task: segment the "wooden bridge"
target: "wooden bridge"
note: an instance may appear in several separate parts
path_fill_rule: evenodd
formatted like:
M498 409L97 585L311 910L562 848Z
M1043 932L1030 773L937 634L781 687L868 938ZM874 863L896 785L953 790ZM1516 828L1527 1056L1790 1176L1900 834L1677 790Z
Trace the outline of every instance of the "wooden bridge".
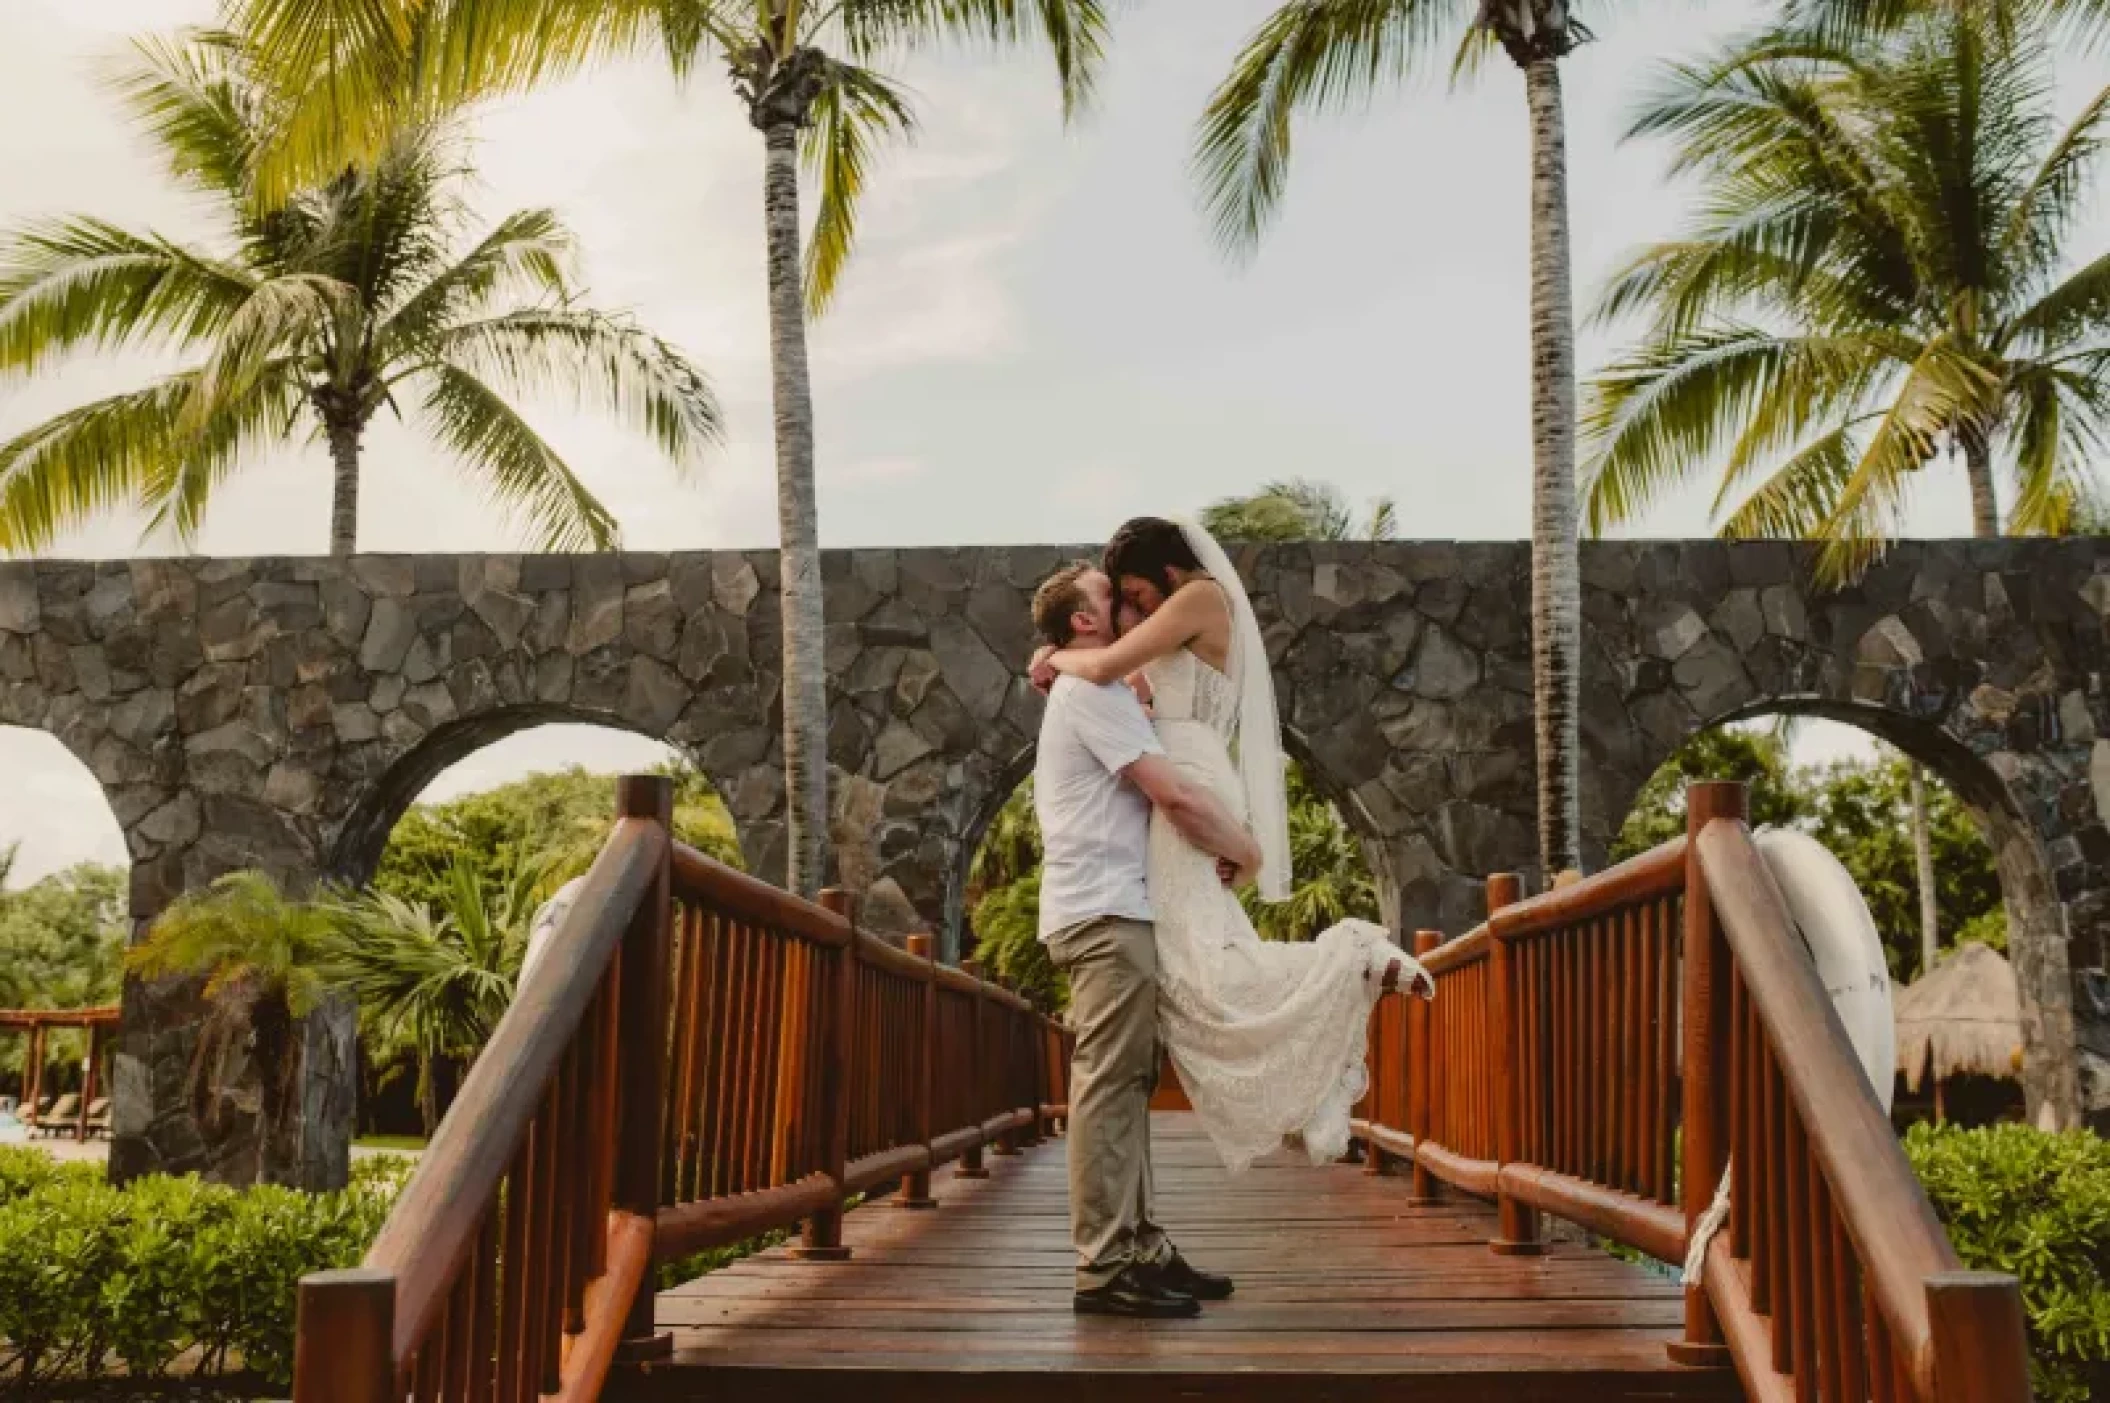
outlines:
M1433 1004L1388 997L1372 1021L1373 1086L1357 1124L1363 1164L1315 1168L1281 1162L1229 1180L1186 1115L1157 1117L1163 1217L1194 1259L1238 1276L1239 1294L1191 1322L1147 1323L1072 1316L1061 1141L1067 1036L1013 993L857 930L839 898L808 905L672 843L665 782L624 780L616 827L578 900L476 1066L363 1267L301 1284L295 1403L790 1398L1429 1400L1749 1399L1756 1403L2021 1403L2029 1397L2022 1307L2012 1278L1963 1271L1899 1149L1743 823L1740 788L1696 786L1688 836L1591 880L1524 902L1509 878L1490 882L1490 919L1460 939L1417 938L1440 989ZM798 1240L660 1293L658 1268L793 1226ZM1690 1289L1593 1245L1605 1239L1666 1263L1683 1263L1731 1166L1721 1227L1702 1245L1703 1279Z

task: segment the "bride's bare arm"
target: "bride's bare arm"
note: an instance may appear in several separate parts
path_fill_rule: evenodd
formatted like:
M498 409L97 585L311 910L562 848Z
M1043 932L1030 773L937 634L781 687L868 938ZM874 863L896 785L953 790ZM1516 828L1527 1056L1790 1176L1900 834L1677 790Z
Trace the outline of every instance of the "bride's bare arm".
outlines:
M1173 594L1157 612L1106 647L1093 649L1062 649L1046 658L1048 666L1098 685L1116 681L1185 646L1209 628L1226 622L1228 613L1222 590L1208 579L1191 580Z

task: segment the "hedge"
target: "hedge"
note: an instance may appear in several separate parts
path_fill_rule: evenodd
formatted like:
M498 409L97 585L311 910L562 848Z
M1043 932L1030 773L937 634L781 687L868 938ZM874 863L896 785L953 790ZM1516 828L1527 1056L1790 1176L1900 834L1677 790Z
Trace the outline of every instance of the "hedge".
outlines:
M1969 1130L1920 1124L1912 1127L1903 1141L1907 1154L1966 1266L2009 1273L2020 1279L2031 1337L2034 1386L2038 1403L2085 1403L2091 1399L2110 1399L2110 1143L2085 1129L2053 1135L2018 1123Z
M26 1392L36 1385L121 1375L135 1378L224 1377L243 1369L280 1388L291 1382L296 1283L305 1273L358 1263L408 1176L409 1160L386 1156L358 1162L345 1192L317 1195L267 1186L238 1191L188 1178L154 1176L112 1188L94 1165L59 1166L37 1150L0 1147L0 1377Z

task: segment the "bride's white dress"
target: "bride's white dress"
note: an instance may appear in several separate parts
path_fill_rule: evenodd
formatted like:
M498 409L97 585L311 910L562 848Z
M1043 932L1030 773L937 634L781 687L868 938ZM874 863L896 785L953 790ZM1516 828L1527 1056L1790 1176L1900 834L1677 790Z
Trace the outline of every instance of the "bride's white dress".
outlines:
M1262 941L1236 897L1217 877L1215 858L1189 844L1162 814L1152 818L1148 843L1148 883L1159 957L1160 1032L1188 1096L1226 1166L1235 1173L1296 1135L1315 1164L1337 1161L1349 1148L1351 1109L1367 1090L1366 1030L1383 972L1393 958L1415 968L1378 924L1350 918L1328 929L1308 944ZM1230 752L1238 727L1238 691L1224 674L1183 649L1147 666L1157 732L1170 760L1243 818L1247 812L1245 788Z

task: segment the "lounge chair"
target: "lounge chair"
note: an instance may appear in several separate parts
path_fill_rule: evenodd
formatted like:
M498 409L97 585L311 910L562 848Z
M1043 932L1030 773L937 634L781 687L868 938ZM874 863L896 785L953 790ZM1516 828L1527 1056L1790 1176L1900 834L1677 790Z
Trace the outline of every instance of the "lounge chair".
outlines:
M111 1098L105 1096L96 1098L89 1103L87 1112L86 1129L90 1137L99 1135L108 1136L111 1128Z
M49 1110L41 1113L34 1119L33 1126L35 1133L53 1135L77 1128L80 1103L80 1097L74 1093L67 1093L59 1097Z

